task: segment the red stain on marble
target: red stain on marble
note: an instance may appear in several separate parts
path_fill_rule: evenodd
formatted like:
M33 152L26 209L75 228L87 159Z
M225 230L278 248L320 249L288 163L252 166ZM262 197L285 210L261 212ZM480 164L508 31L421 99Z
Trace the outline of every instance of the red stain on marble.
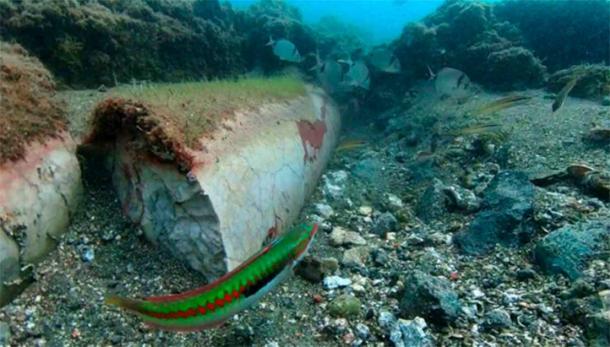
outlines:
M317 158L317 154L323 144L324 136L327 130L326 123L322 120L317 120L313 122L306 120L301 120L297 122L298 130L302 141L304 152L304 161L308 161L313 162Z

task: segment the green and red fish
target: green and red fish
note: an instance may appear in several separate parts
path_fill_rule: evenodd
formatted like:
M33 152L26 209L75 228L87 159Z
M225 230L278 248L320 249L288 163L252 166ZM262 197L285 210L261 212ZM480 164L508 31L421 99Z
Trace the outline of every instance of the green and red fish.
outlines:
M318 228L315 224L311 226L303 224L293 228L254 255L238 267L208 285L183 293L165 296L151 297L141 300L136 300L113 296L106 298L107 303L121 307L138 315L149 325L165 330L178 331L193 331L215 327L221 324L233 315L249 307L290 275L294 267L300 260L309 247Z

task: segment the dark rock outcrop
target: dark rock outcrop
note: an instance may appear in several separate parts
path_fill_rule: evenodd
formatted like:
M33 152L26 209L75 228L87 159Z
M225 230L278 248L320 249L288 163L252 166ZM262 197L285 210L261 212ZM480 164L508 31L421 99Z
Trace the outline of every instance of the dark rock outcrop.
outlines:
M484 193L482 209L475 217L468 228L455 235L454 241L464 253L475 255L485 254L493 249L497 243L506 246L516 246L528 241L531 237L533 232L532 228L528 221L533 212L534 187L530 182L526 174L520 172L506 171L498 174L490 183Z
M460 315L461 305L456 292L452 289L449 281L443 278L433 276L416 270L405 279L405 288L399 305L401 316L408 318L413 318L419 316L434 324L441 325L447 325L456 319Z
M554 231L541 240L536 246L534 250L534 258L537 264L547 273L562 274L571 279L575 279L581 276L583 271L591 260L602 255L606 252L610 251L610 223L607 221L591 221L574 225L568 225Z

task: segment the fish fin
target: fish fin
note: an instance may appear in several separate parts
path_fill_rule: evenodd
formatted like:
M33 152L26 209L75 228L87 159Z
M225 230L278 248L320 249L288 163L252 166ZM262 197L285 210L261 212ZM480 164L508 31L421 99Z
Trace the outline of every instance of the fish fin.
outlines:
M429 80L433 80L436 76L435 74L432 70L429 65L426 65L428 72L429 76Z
M275 42L273 39L271 35L269 37L269 41L264 45L266 46L273 46Z

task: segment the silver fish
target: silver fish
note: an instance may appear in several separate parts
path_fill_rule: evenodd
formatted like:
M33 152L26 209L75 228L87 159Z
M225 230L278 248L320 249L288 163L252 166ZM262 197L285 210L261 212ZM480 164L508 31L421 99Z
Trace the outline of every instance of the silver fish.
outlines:
M341 82L343 78L343 70L340 64L336 61L327 59L323 62L321 67L318 71L318 77L323 87L327 92L331 93L335 93L341 90Z
M470 92L469 88L471 84L470 80L464 72L450 67L445 67L436 74L432 73L430 69L431 76L434 80L435 91L442 96L446 96L458 98L462 98L468 96Z
M298 50L294 44L288 40L282 39L275 41L271 36L269 42L265 45L271 46L274 54L281 60L290 62L299 63L303 61L303 59L300 54Z
M378 47L369 52L368 60L372 66L374 66L377 70L388 73L398 73L401 71L401 67L400 62L390 49L383 47Z
M369 71L366 65L363 61L359 60L353 63L353 64L345 75L344 83L352 87L359 87L368 90L370 83L370 78Z

